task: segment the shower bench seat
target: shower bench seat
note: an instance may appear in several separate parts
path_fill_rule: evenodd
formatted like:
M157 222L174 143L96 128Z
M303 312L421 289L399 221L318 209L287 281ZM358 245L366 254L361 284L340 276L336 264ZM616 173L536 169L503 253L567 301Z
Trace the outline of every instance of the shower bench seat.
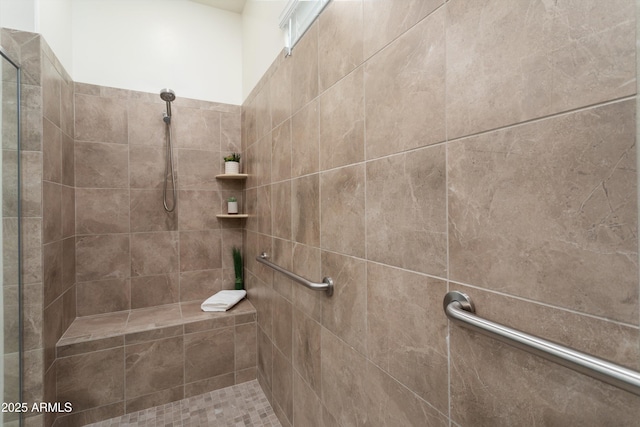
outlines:
M257 345L256 310L246 298L228 312L201 312L200 307L201 301L197 301L76 318L55 346L56 368L54 372L57 391L56 401L73 403L73 412L63 417L65 425L81 425L118 416L256 379Z

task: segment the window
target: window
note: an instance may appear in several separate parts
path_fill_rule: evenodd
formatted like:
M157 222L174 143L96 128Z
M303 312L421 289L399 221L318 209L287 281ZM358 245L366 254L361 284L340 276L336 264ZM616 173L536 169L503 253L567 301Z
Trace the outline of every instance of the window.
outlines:
M292 49L321 12L331 0L290 0L280 16L280 28L285 31L285 42L286 56L291 55Z

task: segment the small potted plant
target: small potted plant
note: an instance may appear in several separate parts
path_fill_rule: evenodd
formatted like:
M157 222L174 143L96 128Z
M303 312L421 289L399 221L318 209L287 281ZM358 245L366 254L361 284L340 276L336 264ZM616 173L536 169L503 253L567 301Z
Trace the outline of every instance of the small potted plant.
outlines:
M237 198L233 196L227 199L228 205L228 214L237 214L238 212L238 207Z
M234 264L235 276L235 289L240 290L244 289L243 276L243 268L241 251L237 247L233 247L232 250Z
M225 166L225 174L238 174L240 169L239 168L240 154L235 152L230 155L225 157L224 156Z

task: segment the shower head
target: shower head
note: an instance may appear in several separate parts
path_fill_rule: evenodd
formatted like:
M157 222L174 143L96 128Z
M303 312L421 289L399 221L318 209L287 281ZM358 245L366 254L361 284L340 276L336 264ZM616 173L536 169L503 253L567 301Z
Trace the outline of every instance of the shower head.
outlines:
M174 91L170 89L161 89L160 95L161 99L162 99L167 102L171 102L175 100L176 96Z
M166 88L161 90L160 95L161 99L163 99L166 103L166 107L167 111L166 112L163 119L165 123L169 124L171 119L171 102L175 100L176 96L174 91Z

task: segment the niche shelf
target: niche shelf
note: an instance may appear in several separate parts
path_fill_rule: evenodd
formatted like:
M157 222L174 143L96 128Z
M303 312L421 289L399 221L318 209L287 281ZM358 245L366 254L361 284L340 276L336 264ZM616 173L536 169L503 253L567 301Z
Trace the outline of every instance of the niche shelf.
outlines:
M226 219L233 219L244 218L248 218L249 215L247 214L220 214L216 215L217 218Z
M216 179L236 180L243 180L247 179L248 175L249 174L245 174L239 173L241 174L222 174L216 175Z

